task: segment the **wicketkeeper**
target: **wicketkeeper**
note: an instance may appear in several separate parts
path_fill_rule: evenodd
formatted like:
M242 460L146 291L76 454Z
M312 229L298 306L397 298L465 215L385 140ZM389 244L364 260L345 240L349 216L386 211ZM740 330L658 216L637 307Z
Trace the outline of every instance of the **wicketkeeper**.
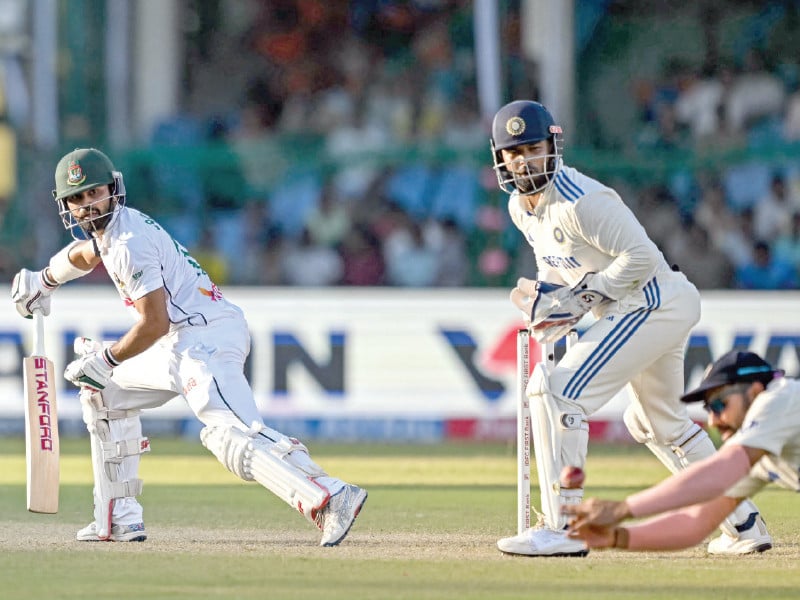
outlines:
M590 310L596 319L551 371L542 364L534 369L527 390L534 419L533 430L543 513L537 526L518 535L497 541L502 552L534 556L585 555L584 543L567 537L560 506L580 503L584 489L560 489L557 478L563 465L584 467L588 441L588 418L627 385L634 400L623 416L632 437L645 444L670 471L675 472L716 452L707 433L690 419L685 405L679 401L684 385L684 350L691 329L701 317L699 293L683 274L671 268L617 192L571 167L562 161L562 131L544 105L530 101L515 101L501 108L494 117L491 142L494 167L500 188L509 194L508 208L512 219L534 251L538 273L535 280L522 278L510 295L539 342L554 341L565 335ZM709 553L744 554L772 544L755 505L745 500L721 526L723 534L709 543ZM547 415L546 422L536 422L536 415Z
M94 521L77 533L78 541L142 541L146 539L142 507L136 498L143 488L138 473L140 455L150 449L148 438L142 437L140 410L159 406L181 394L203 425L201 441L225 467L244 480L256 481L289 504L322 531L321 546L334 546L344 539L368 496L366 491L327 474L310 456L304 444L264 425L242 368L251 346L248 327L241 310L225 298L199 263L151 217L125 205L126 196L123 178L106 155L93 148L75 150L62 158L56 167L54 196L63 224L76 240L57 253L41 271L21 270L14 278L11 295L21 316L28 317L37 309L49 315L51 295L63 284L88 274L102 262L136 323L117 341L101 345L82 338L75 342L78 358L66 367L65 377L77 386L90 439L94 478Z

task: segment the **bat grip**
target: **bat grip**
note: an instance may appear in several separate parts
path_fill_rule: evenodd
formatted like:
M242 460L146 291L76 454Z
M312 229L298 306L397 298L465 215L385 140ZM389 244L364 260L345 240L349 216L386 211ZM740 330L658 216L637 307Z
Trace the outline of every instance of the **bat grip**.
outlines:
M32 313L34 329L34 338L32 356L45 356L44 335L44 316L40 310L34 310Z

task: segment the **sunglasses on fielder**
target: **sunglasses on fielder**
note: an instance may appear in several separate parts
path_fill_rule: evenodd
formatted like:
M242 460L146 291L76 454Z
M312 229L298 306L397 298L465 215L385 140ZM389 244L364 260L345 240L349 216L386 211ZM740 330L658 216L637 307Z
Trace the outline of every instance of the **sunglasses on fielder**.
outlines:
M726 409L727 403L727 398L735 394L744 394L749 387L750 384L738 384L727 388L705 401L704 406L705 410L718 416Z

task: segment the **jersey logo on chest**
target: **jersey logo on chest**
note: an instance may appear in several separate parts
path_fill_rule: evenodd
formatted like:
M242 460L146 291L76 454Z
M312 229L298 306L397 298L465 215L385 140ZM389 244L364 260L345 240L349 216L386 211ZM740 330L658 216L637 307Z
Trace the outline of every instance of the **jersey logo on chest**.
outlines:
M581 268L581 263L573 256L568 257L558 256L546 256L541 259L548 265L554 268L571 269Z

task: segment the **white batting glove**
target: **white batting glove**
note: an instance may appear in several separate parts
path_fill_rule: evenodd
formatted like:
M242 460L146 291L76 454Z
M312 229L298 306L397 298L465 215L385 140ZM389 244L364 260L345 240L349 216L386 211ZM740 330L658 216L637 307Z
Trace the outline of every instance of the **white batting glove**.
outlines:
M74 339L73 346L74 353L79 356L85 356L102 350L113 345L113 342L108 342L103 344L91 338L82 336Z
M102 351L88 354L77 359L68 364L64 373L64 377L75 385L81 387L87 387L98 391L105 388L112 374L113 368L120 364L111 354L108 347Z
M51 294L59 287L58 283L45 277L44 270L35 272L23 269L13 278L11 296L17 311L21 316L30 319L33 312L38 310L45 316L50 315Z

